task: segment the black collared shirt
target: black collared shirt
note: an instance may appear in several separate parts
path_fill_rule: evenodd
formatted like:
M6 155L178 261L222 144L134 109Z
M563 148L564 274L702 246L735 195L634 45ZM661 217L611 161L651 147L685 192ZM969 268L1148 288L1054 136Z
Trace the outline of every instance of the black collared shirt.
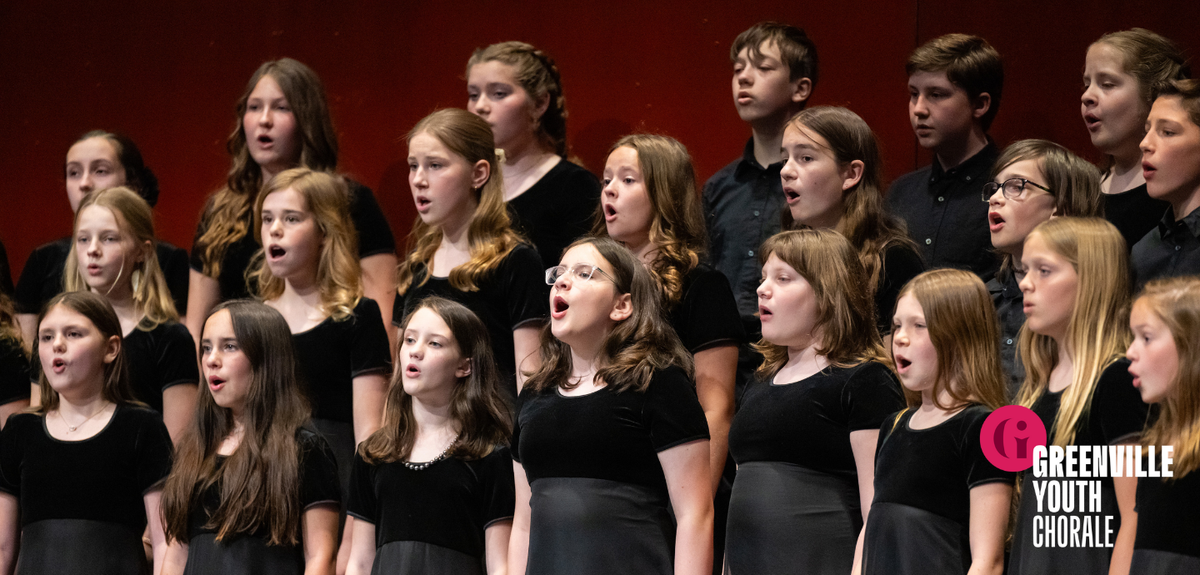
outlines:
M748 334L756 334L760 331L756 314L758 310L756 290L761 278L761 267L758 262L758 249L764 241L781 230L783 208L786 204L780 177L782 162L774 163L764 168L755 160L752 139L745 146L742 158L726 166L709 179L703 189L703 204L710 241L709 254L711 265L728 279Z
M1200 209L1195 210L1182 219L1176 222L1173 209L1169 206L1159 224L1134 245L1131 257L1135 278L1136 289L1140 290L1149 281L1158 278L1200 274Z
M1026 320L1023 308L1023 296L1016 273L1010 271L1008 274L997 273L995 277L986 284L995 306L1000 326L1000 358L1008 383L1008 399L1014 399L1025 376L1024 367L1017 357L1017 352L1020 330Z
M998 155L996 147L990 141L985 148L958 166L945 171L936 159L931 165L900 177L892 185L886 197L887 207L892 214L905 222L910 236L917 244L930 269L946 267L969 270L977 274L986 282L994 276L999 267L999 261L992 249L987 217L988 205L982 199L982 188Z

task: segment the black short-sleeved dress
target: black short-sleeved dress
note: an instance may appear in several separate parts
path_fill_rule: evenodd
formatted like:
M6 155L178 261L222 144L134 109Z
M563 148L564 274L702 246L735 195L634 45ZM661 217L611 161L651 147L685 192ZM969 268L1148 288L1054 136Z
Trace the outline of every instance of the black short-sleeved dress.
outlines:
M936 426L920 430L909 427L915 410L910 409L883 421L876 453L875 492L865 532L863 574L965 575L971 566L970 535L970 490L984 484L998 482L1013 484L1015 474L995 468L984 456L980 443L980 435L984 421L992 411L984 406L973 404Z
M557 265L564 251L575 239L588 234L600 200L601 186L597 177L584 168L563 159L526 191L507 203L514 227L532 242L542 260L543 269Z
M669 314L669 320L686 349L693 354L721 345L738 345L747 339L732 291L724 275L705 264L701 264L684 275L680 301Z
M513 331L519 327L540 325L549 312L549 289L544 280L545 269L536 251L527 245L519 244L491 270L476 281L478 291L466 292L454 288L447 277L431 277L424 281L427 270L423 266L414 271L411 287L394 301L392 325L400 328L405 317L416 308L420 301L429 296L440 296L460 303L472 311L482 320L488 331L495 361L505 383L504 388L510 400L516 397L516 368Z
M71 249L71 237L65 237L38 247L30 254L16 286L14 301L18 313L37 315L48 301L63 291L64 268ZM155 241L156 254L177 311L181 316L186 314L189 280L187 251L164 241Z
M380 254L395 253L395 241L390 228L371 190L356 182L350 181L350 215L358 235L359 259ZM245 215L248 227L247 234L226 248L217 279L220 287L220 301L249 297L250 293L246 285L245 274L254 255L261 247L255 239L253 228L253 215L252 210ZM190 262L191 269L203 274L204 264L200 250L195 247L208 227L213 197L210 197L197 227Z
M437 462L422 470L413 470L399 462L369 464L360 455L355 458L354 476L347 513L376 526L376 553L372 573L395 575L485 575L485 530L495 523L511 520L514 508L514 480L511 455L508 449L500 447L481 459L468 460L452 457Z
M387 335L378 305L371 298L362 297L357 304L352 315L341 321L328 318L313 328L293 335L299 371L313 410L312 423L330 445L337 461L343 502L347 501L356 445L353 424L353 379L358 376L378 374L386 376L390 369L391 360Z
M1196 514L1200 507L1200 473L1194 470L1184 476L1165 481L1161 478L1139 478L1137 496L1138 525L1130 574L1135 575L1172 575L1186 573L1200 573L1200 517Z
M1157 227L1169 205L1166 201L1153 198L1148 195L1146 184L1144 184L1123 192L1100 195L1104 211L1104 217L1117 228L1125 240L1128 251L1148 233Z
M1052 521L1061 516L1091 519L1098 515L1102 516L1102 524L1112 529L1113 540L1120 527L1120 514L1112 478L1101 479L1101 511L1064 513L1038 512L1036 496L1023 497L1018 509L1008 573L1012 575L1042 575L1090 573L1108 573L1112 547L1034 547L1034 516L1040 515ZM1096 385L1089 410L1077 423L1074 445L1110 445L1134 441L1146 425L1149 410L1132 384L1132 377L1128 372L1129 360L1121 359L1108 366L1102 373ZM1054 443L1053 428L1063 392L1044 392L1032 408L1046 426L1049 443ZM1055 480L1051 478L1036 479L1027 471L1022 480L1022 493L1035 494L1035 483ZM1113 516L1111 523L1104 524L1103 516Z
M907 244L895 244L887 247L883 254L882 265L874 298L876 310L877 328L881 334L890 334L896 303L900 292L907 283L926 269L918 251Z
M33 372L29 358L25 353L21 343L13 338L0 336L0 405L24 399L29 400L31 393L30 384Z
M62 441L49 436L43 415L28 413L12 415L0 438L0 489L18 498L20 508L21 540L16 569L18 573L50 573L66 575L136 575L150 573L141 538L147 522L144 494L157 488L171 469L171 441L159 414L145 408L118 406L108 424L93 437L78 441Z
M830 366L809 378L781 386L768 381L753 381L748 387L730 430L730 452L739 466L729 508L725 554L730 574L787 573L850 573L862 520L857 469L850 441L850 432L878 429L883 421L905 405L899 384L887 366L876 362L866 362L847 368Z
M657 454L684 443L709 438L707 424L691 381L682 370L674 367L655 372L646 392L616 392L606 387L584 396L562 396L557 388L536 392L527 389L520 395L520 409L513 435L513 459L523 466L531 488L531 515L527 575L572 573L581 575L623 573L672 574L675 530L666 480Z
M220 503L220 481L199 495L199 500L192 503L188 521L188 555L184 575L261 575L303 575L305 568L302 537L297 529L298 542L293 545L267 545L271 535L268 528L261 527L251 534L240 534L226 537L223 541L216 541L216 530L204 527ZM340 504L340 487L337 477L336 462L327 443L316 433L301 428L296 437L300 455L300 493L301 513L318 504ZM224 456L217 456L217 466L223 465L228 458Z

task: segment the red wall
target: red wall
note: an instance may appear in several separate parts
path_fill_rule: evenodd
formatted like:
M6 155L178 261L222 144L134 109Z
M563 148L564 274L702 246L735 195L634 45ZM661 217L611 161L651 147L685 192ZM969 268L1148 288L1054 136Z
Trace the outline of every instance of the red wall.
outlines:
M0 3L0 154L8 167L0 187L0 238L6 245L15 276L32 248L69 232L71 218L61 175L66 148L83 132L99 128L129 133L159 177L163 192L157 209L160 236L177 245L189 246L204 196L221 185L229 163L223 142L234 125L233 107L251 73L262 61L290 55L320 73L330 94L342 150L342 168L374 189L398 237L406 232L414 216L407 187L403 135L418 119L436 108L465 105L464 65L473 48L515 38L535 44L556 57L564 78L572 148L593 170L602 167L606 150L617 136L644 129L672 135L690 147L702 180L738 155L749 132L731 106L729 44L738 33L759 20L777 19L805 27L819 47L821 76L812 103L848 105L870 123L882 140L889 179L929 160L917 150L907 122L904 59L918 43L948 32L984 35L1005 57L1007 84L993 134L1000 145L1024 137L1048 137L1098 161L1079 116L1080 77L1086 45L1105 32L1142 25L1180 41L1194 53L1200 4L1192 0L1060 2L976 0L695 2L611 0L596 6L581 2L382 2L363 7L309 0L288 2L210 0L201 8L151 1L79 2L14 0Z

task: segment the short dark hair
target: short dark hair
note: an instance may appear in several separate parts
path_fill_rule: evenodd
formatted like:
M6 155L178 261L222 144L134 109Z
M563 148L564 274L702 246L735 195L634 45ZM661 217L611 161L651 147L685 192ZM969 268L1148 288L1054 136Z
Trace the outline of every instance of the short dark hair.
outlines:
M815 89L818 79L818 59L816 46L803 29L773 21L765 21L755 25L738 35L731 46L730 58L734 61L743 49L748 49L748 54L753 60L761 57L761 47L768 43L774 43L779 49L782 63L788 67L790 80L795 81L802 78L808 78Z
M1004 78L1003 67L1000 55L987 41L980 37L955 33L935 38L913 51L906 63L906 73L910 76L918 72L945 72L949 81L965 90L972 100L977 100L984 92L990 96L990 105L988 110L980 119L981 126L986 133L999 110Z

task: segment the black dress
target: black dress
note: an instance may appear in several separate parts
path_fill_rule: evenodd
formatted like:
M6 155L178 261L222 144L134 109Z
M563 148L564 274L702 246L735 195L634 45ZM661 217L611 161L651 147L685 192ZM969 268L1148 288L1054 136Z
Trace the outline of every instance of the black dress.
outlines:
M1188 474L1165 482L1162 478L1139 478L1138 483L1137 500L1138 526L1130 575L1171 575L1183 573L1200 573L1200 521L1195 514L1200 507L1200 473L1194 470Z
M863 525L857 469L850 441L850 432L878 429L887 416L905 407L900 387L890 370L879 362L865 362L851 368L830 367L802 381L781 385L758 380L749 385L730 431L730 452L739 466L730 503L725 552L729 574L788 573L850 573L858 536Z
M21 400L29 400L31 393L31 377L33 372L29 358L25 353L20 342L12 338L0 336L0 405Z
M223 541L216 541L216 530L204 527L220 503L220 481L206 489L192 505L188 520L188 555L184 575L261 575L302 575L305 570L302 536L297 528L298 543L288 545L267 545L270 538L269 529L261 526L253 533L227 536ZM300 455L300 500L302 513L315 505L326 503L339 504L341 492L337 477L336 462L326 442L316 433L301 428L296 437ZM228 458L224 456L217 456L218 469Z
M176 322L161 323L151 331L145 331L135 328L123 341L131 383L135 397L161 414L163 410L163 393L167 388L177 385L198 385L200 378L194 340L185 326Z
M918 251L905 244L897 244L887 247L882 256L882 266L874 297L877 328L881 334L890 334L896 304L900 292L907 283L926 269Z
M426 268L421 266L414 271L411 285L405 293L394 300L392 324L400 328L405 317L415 309L423 298L436 295L461 303L477 315L487 328L495 362L500 371L507 397L511 400L516 397L516 368L513 331L520 327L540 325L549 313L549 287L544 280L544 267L536 251L527 245L519 244L492 269L476 280L477 291L461 291L452 286L448 277L431 277L425 280Z
M1105 219L1114 225L1125 239L1127 250L1131 250L1134 244L1156 227L1169 206L1168 202L1152 198L1148 195L1146 183L1127 191L1113 194L1101 194Z
M616 392L607 387L583 396L562 396L556 388L537 392L527 389L520 396L520 409L513 435L513 459L523 465L531 490L531 517L526 575L561 574L596 575L618 573L673 574L673 551L676 533L666 481L657 454L673 447L708 438L707 424L689 377L681 370L673 367L656 372L646 392Z
M65 237L38 247L30 255L23 269L15 289L14 301L17 312L25 314L38 314L48 301L63 291L63 280L64 268L71 249L72 237ZM188 257L187 251L164 241L155 241L156 254L178 314L182 316L186 314L189 282Z
M684 275L680 300L670 313L669 320L686 349L693 354L722 345L738 345L745 340L746 336L729 283L724 275L705 264L700 264Z
M373 299L362 297L351 315L339 322L330 317L311 329L293 335L298 367L304 388L312 404L312 422L331 447L337 461L343 502L348 500L351 473L356 445L353 422L353 379L358 376L378 374L387 376L391 362L388 339L377 303Z
M882 425L876 453L874 496L866 527L863 561L863 574L965 575L971 567L970 534L970 490L981 485L995 482L1014 483L1014 474L1000 470L987 461L980 444L980 435L984 421L992 411L984 406L973 404L936 426L920 430L911 428L909 424L915 410L909 409L886 419Z
M171 442L160 415L148 409L119 405L107 425L94 437L78 441L63 441L49 436L43 415L28 413L12 415L0 438L0 489L18 498L20 507L21 539L16 569L17 573L50 573L68 575L134 575L150 573L141 539L147 520L144 495L158 487L171 469Z
M600 201L601 186L596 176L584 168L563 159L526 191L507 203L514 228L532 242L542 260L543 269L558 265L560 259L567 246L580 237L588 234Z
M1080 521L1109 516L1113 519L1106 527L1111 528L1113 540L1120 527L1120 514L1112 478L1101 478L1101 512L1091 512L1085 507L1084 511L1051 513L1047 510L1038 513L1034 484L1054 480L1050 478L1034 478L1032 473L1026 472L1022 480L1022 499L1018 509L1008 572L1012 575L1048 574L1108 573L1112 547L1034 547L1034 517L1040 515L1051 522L1062 516L1075 517ZM1096 385L1089 410L1077 423L1074 445L1111 445L1134 441L1147 423L1148 408L1132 384L1132 377L1128 372L1129 360L1121 359L1108 366L1102 373ZM1050 444L1054 443L1053 428L1063 392L1053 393L1046 391L1031 408L1045 424Z
M413 470L398 462L368 464L360 455L355 458L354 477L347 513L376 526L376 552L372 573L395 575L485 575L485 530L493 524L511 520L514 508L514 480L511 455L507 448L497 448L481 459L467 460L453 457L437 462L422 470Z
M395 253L395 242L391 230L371 190L356 182L350 181L350 214L357 234L360 259L374 255ZM220 265L218 281L220 288L220 301L249 297L250 293L246 284L245 274L254 255L261 247L255 239L253 227L253 214L251 209L245 216L247 223L247 234L227 247ZM213 197L209 198L196 230L190 262L191 269L203 274L204 264L200 250L196 248L198 241L208 228Z

